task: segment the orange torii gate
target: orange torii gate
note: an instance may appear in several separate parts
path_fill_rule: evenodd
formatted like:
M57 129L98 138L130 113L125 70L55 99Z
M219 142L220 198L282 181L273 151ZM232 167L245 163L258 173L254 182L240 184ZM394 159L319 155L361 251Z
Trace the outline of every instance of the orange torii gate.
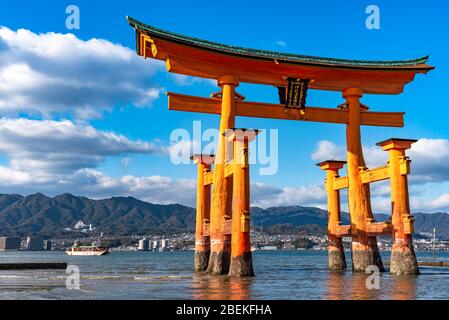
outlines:
M404 127L403 112L372 112L359 101L364 94L398 94L403 91L404 85L412 81L417 73L425 74L434 68L426 64L428 57L410 60L392 61L362 61L315 57L235 47L176 34L153 27L128 17L128 22L136 30L137 55L165 61L167 71L184 75L216 79L221 91L205 98L167 92L169 110L173 110L216 114L220 114L220 137L215 157L208 155L196 155L192 158L198 166L198 179L195 270L216 274L228 274L238 276L253 276L250 242L250 231L248 142L256 137L258 131L251 129L235 129L235 117L239 116L345 124L347 137L347 161L330 160L318 164L326 173L326 189L328 193L328 207L329 269L342 270L347 268L341 239L344 235L352 237L352 265L354 272L364 272L369 265L377 265L380 269L384 269L377 245L376 235L392 234L391 272L397 274L417 273L418 269L412 242L413 222L409 208L407 175L409 171L409 161L404 152L415 140L395 139L386 140L378 144L391 155L386 166L370 170L366 167L362 149L360 129L362 125L396 127ZM369 183L390 178L392 199L392 222L375 222L371 208ZM278 87L281 105L247 101L235 90L241 82L269 85ZM305 106L306 89L341 91L345 102L335 109ZM347 226L340 225L340 207L339 190L348 187L348 199L351 224ZM347 162L348 177L338 177L338 171Z

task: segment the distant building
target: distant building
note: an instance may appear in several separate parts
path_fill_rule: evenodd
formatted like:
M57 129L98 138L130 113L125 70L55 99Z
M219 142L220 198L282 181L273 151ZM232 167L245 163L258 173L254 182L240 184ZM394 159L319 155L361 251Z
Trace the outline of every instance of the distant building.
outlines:
M33 251L40 251L44 250L44 241L42 238L36 237L27 237L26 244L26 250Z
M152 241L151 248L149 249L153 250L157 250L159 246L158 247L158 242L159 241L156 240Z
M138 250L141 251L149 251L150 249L150 241L148 239L144 238L139 241L139 243Z
M52 249L52 241L50 240L45 240L44 243L44 250L47 251L51 251Z
M0 251L16 250L20 250L21 240L20 238L10 237L0 237Z
M161 240L161 244L159 250L160 251L164 251L168 249L168 239L163 239Z

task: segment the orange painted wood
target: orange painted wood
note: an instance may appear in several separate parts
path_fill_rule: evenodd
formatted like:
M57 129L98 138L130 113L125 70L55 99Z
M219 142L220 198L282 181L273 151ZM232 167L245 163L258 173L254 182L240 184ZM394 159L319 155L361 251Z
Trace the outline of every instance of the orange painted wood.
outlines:
M404 243L411 242L411 236L413 232L413 219L410 214L410 210L408 188L408 179L407 174L401 174L401 163L405 163L409 161L405 158L405 150L411 147L411 144L407 145L388 145L384 146L384 150L388 150L389 154L389 159L391 174L390 184L391 190L392 213L393 235L393 243L403 247Z
M380 181L385 180L390 178L390 168L387 166L377 168L368 170L361 171L360 175L362 180L362 184L367 184ZM333 186L334 190L340 190L349 187L349 181L347 176L339 177L334 179Z
M225 219L231 217L232 207L232 179L225 177L226 142L223 133L229 129L235 127L235 88L238 84L238 79L230 76L225 76L219 79L219 83L222 87L223 97L221 101L220 132L216 155L214 164L213 177L212 201L210 229L211 239L211 253L220 253L228 249L227 244L228 239L225 237L224 224Z
M204 179L203 181L204 185L211 185L213 182L213 172L212 170L208 170L204 172Z
M233 162L229 163L228 162L225 166L225 177L229 177L233 175L234 170L233 166L234 166Z
M368 236L367 229L367 220L373 218L370 201L370 197L369 184L363 184L361 173L359 168L366 166L362 150L360 126L361 114L360 98L363 93L360 89L351 88L344 91L343 95L348 104L349 114L349 120L346 131L347 149L347 167L349 184L348 193L349 213L350 213L353 244L353 250L370 250L371 242Z
M239 257L251 252L250 235L250 180L248 160L248 151L250 138L245 138L244 134L241 136L237 135L234 139L234 163L233 167L234 171L233 176L233 193L232 216L232 232L231 253L231 257ZM254 138L257 133L256 133L251 137Z
M334 180L338 177L339 173L339 169L343 168L345 162L339 161L327 161L319 164L321 168L326 171L326 179L325 186L327 193L328 222L327 234L328 236L328 248L329 252L334 251L332 250L338 251L342 250L342 246L341 237L337 233L337 228L340 224L341 219L340 200L340 191L334 189Z
M357 87L362 89L365 93L384 94L397 94L402 92L404 85L413 80L416 73L426 73L432 68L425 64L406 67L402 66L392 67L366 67L360 68L336 66L331 64L319 66L305 63L295 63L266 59L260 59L223 53L164 40L152 37L152 42L144 40L140 55L165 61L169 60L168 72L206 78L217 79L226 74L231 74L239 78L240 82L245 82L278 86L286 85L285 77L313 79L310 88L324 90L342 91L349 87ZM141 36L146 36L142 31Z
M339 190L343 189L348 188L349 184L348 177L346 176L342 177L339 177L334 179L333 186L334 190Z
M238 116L266 118L288 120L296 120L318 122L344 124L348 124L348 110L344 110L315 107L306 107L304 116L300 114L299 110L295 109L286 109L284 105L253 102L237 101L235 114ZM216 98L206 98L179 94L167 92L168 100L168 110L195 112L202 113L217 114L221 114L221 100ZM360 117L360 123L364 125L394 127L404 127L404 112L380 112L362 111Z
M204 234L204 221L210 219L211 191L210 185L204 185L204 172L210 169L210 163L207 163L200 158L196 160L198 168L197 179L197 191L196 214L196 226L195 249L197 251L208 251L210 248L210 244L209 237Z
M232 219L225 219L223 223L223 233L226 235L231 235L232 233Z
M392 226L390 222L372 222L367 224L367 230L369 235L371 236L386 235L390 235L392 231Z
M351 236L351 225L338 225L335 230L336 230L335 232L336 236L341 237L347 237Z
M204 236L208 236L209 238L210 234L210 223L209 221L205 221L203 225L203 234Z

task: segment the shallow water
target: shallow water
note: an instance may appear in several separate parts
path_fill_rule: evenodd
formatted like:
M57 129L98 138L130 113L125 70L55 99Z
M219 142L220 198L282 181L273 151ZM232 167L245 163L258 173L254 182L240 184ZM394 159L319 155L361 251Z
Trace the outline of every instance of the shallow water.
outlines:
M283 299L449 299L449 268L441 268L421 267L421 275L396 277L386 273L380 275L380 289L366 290L366 274L354 274L350 271L339 273L327 271L327 253L318 251L256 251L253 255L256 278L236 279L225 276L213 276L197 275L193 273L193 252L114 252L109 255L100 257L69 257L63 252L0 252L0 263L13 262L66 262L70 265L78 265L80 272L80 290L68 290L65 285L67 273L63 270L0 271L0 299ZM418 261L432 261L432 252L418 252ZM437 260L449 261L449 253L438 252ZM388 261L389 253L384 252L384 261ZM347 253L348 264L350 259Z

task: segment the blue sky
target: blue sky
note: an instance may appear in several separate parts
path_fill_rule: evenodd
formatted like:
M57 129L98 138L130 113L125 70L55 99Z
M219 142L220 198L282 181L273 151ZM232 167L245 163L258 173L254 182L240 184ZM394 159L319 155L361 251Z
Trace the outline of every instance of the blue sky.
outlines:
M193 165L173 165L166 151L170 146L170 133L177 128L192 130L192 121L201 120L203 129L218 127L218 116L168 111L165 90L205 97L218 90L212 82L180 78L167 73L162 65L136 56L134 31L125 20L126 15L166 30L232 45L319 56L355 59L392 60L414 58L429 54L429 63L437 68L426 75L417 75L414 82L406 86L403 94L392 96L367 95L361 100L373 110L406 111L406 128L363 127L363 140L368 164L382 165L383 157L373 144L390 137L421 138L418 146L411 152L415 173L411 178L411 198L414 211L440 211L449 209L449 166L445 158L449 157L448 90L449 23L446 18L449 5L442 1L384 1L286 1L276 4L271 1L170 1L123 1L54 1L2 2L0 13L0 57L0 77L6 84L0 84L0 109L1 115L0 136L0 192L26 194L40 191L52 195L67 191L93 197L130 195L153 202L179 202L193 206L196 169ZM326 156L344 156L345 128L340 125L261 119L237 118L237 126L279 130L279 167L276 175L260 176L257 164L252 172L253 190L253 204L262 206L279 205L324 205L323 174L314 164ZM273 87L243 84L237 89L251 101L277 102L277 94ZM333 108L343 102L340 93L309 90L307 105ZM388 185L380 184L374 188L374 206L377 211L388 212ZM79 30L67 30L65 9L70 3L80 7L81 24ZM365 27L366 7L372 3L380 8L380 30L369 30Z

